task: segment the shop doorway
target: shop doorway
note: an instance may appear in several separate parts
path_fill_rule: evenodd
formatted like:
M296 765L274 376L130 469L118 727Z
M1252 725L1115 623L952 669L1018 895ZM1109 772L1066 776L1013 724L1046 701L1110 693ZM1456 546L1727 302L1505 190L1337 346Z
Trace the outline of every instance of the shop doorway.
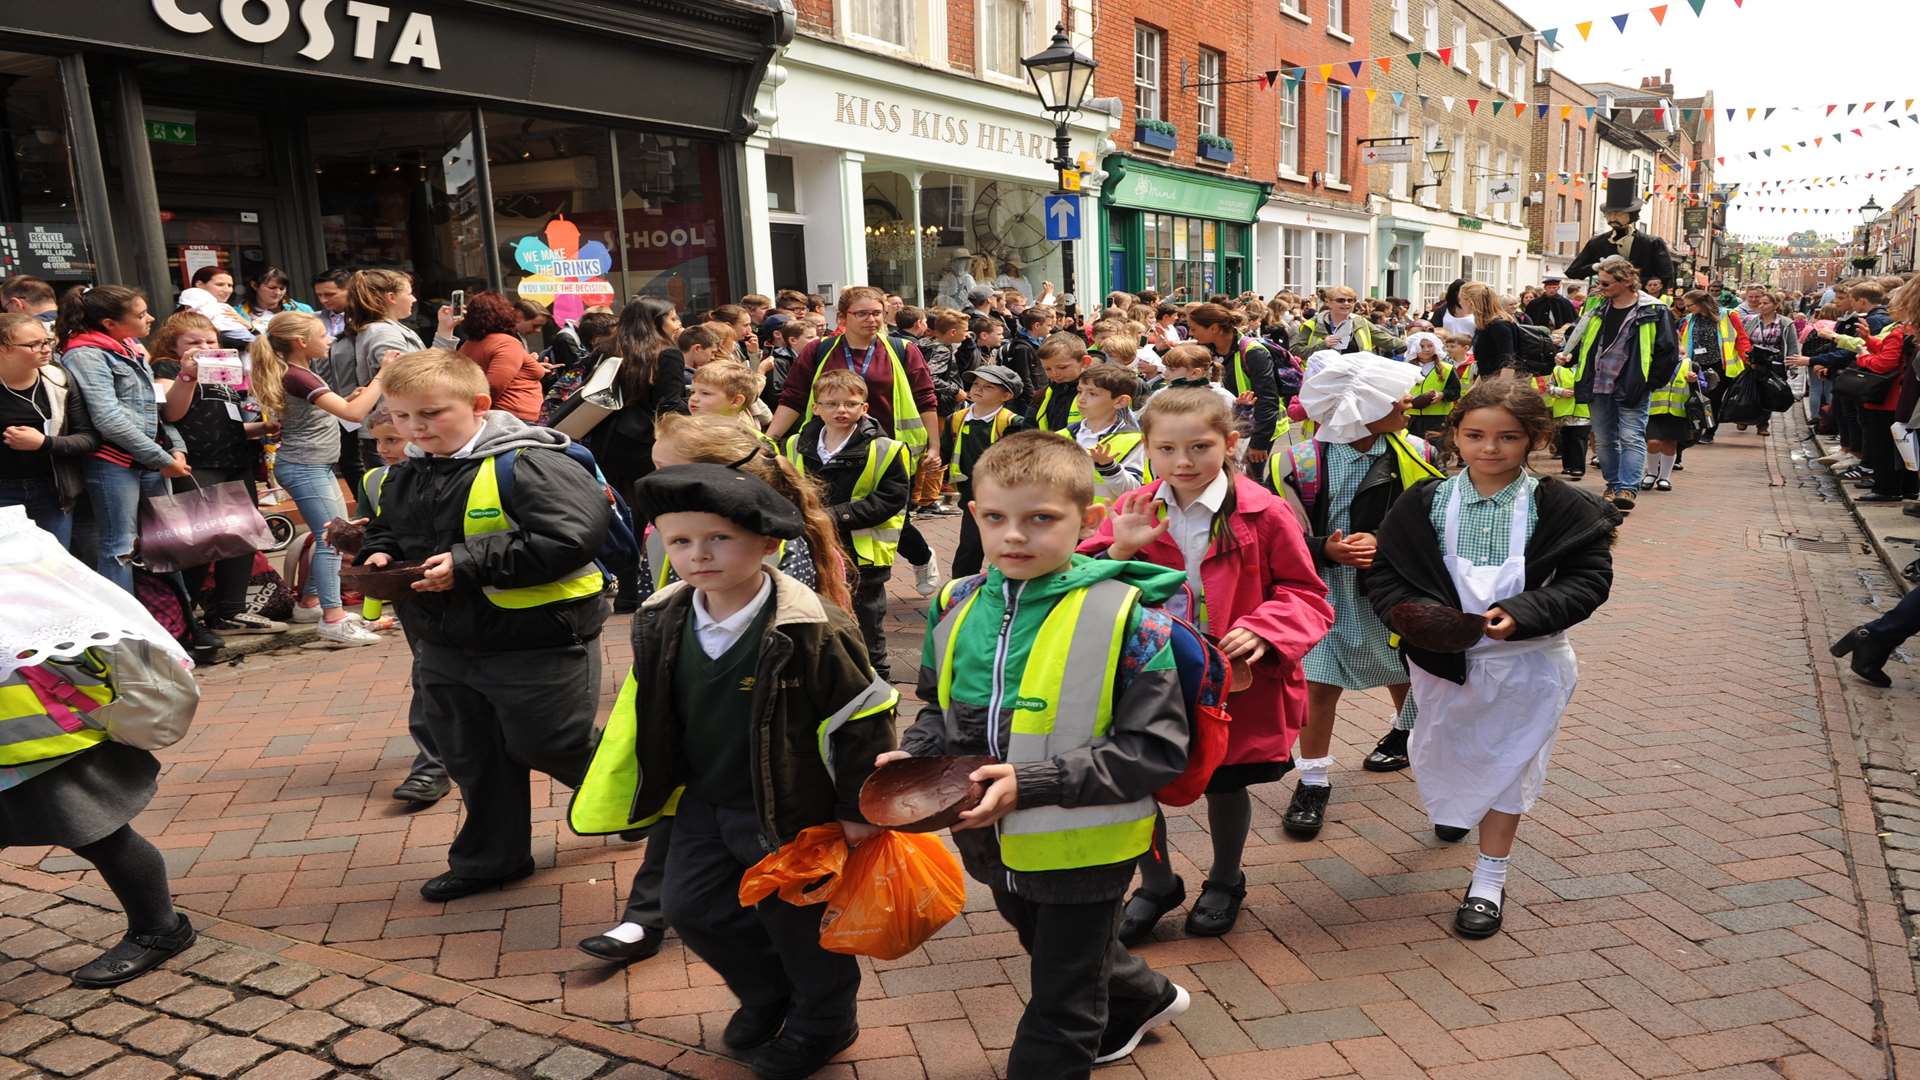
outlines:
M775 223L770 225L770 244L775 288L809 292L806 270L804 225Z
M213 206L171 205L163 196L161 218L170 281L176 290L188 288L195 272L204 266L222 266L232 271L237 289L232 301L236 306L244 300L246 284L256 280L269 266L285 266L274 211L264 204Z

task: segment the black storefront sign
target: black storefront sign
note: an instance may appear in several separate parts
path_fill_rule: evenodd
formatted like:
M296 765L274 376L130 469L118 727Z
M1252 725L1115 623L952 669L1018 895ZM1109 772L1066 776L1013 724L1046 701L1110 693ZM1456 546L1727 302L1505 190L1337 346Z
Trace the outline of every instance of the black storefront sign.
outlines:
M790 34L792 16L775 0L709 0L698 17L682 4L639 5L555 0L499 5L471 0L246 0L37 0L3 5L0 29L45 37L62 48L99 46L263 68L282 75L312 75L450 94L480 100L592 113L611 121L628 120L714 134L741 136L751 130L752 95L772 50Z
M0 277L23 273L49 280L61 280L89 277L93 271L93 260L80 223L36 223L0 222Z

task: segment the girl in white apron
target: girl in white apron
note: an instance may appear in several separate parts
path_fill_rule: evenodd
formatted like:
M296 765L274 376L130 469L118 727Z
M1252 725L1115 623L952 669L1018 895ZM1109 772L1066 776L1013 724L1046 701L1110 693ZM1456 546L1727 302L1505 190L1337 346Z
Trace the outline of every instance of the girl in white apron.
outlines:
M1478 826L1481 849L1469 893L1455 915L1461 936L1480 939L1499 931L1506 872L1519 820L1540 795L1561 716L1575 689L1578 668L1565 630L1604 603L1611 584L1610 540L1619 514L1568 483L1536 477L1526 467L1528 452L1547 444L1553 425L1543 400L1525 380L1497 376L1466 392L1449 421L1466 471L1416 489L1421 497L1399 500L1382 526L1369 600L1406 638L1411 684L1420 717L1408 745L1420 796L1437 831L1459 834ZM1403 604L1438 604L1485 618L1484 635L1464 651L1429 651Z

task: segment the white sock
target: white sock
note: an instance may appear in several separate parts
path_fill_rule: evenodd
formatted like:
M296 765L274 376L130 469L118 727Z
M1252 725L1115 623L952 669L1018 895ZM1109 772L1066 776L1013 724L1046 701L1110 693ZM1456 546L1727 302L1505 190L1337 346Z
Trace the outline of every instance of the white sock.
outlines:
M1501 901L1511 857L1494 857L1481 853L1478 858L1468 896L1486 899L1498 905Z
M1298 783L1310 786L1330 787L1329 773L1335 759L1330 755L1318 758L1295 758L1295 770L1298 775Z
M647 932L644 926L630 922L624 922L603 934L625 944L639 943L645 937Z
M1676 461L1676 455L1667 453L1656 455L1656 471L1655 475L1657 480L1670 480L1672 468Z

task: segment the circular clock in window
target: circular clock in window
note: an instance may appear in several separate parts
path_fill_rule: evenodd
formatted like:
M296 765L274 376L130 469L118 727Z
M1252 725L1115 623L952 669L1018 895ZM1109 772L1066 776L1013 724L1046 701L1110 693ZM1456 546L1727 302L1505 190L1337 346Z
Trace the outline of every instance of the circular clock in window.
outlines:
M1029 266L1038 262L1055 251L1056 243L1047 239L1043 193L1029 187L995 182L980 190L972 214L972 229L977 247L999 261L1013 255Z

